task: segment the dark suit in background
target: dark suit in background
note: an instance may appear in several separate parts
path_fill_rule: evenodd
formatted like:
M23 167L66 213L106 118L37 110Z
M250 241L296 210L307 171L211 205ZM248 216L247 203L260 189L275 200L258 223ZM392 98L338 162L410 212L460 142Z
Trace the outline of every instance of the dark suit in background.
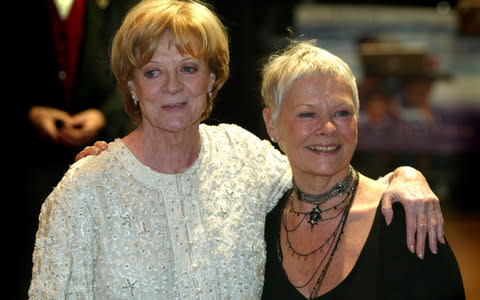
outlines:
M51 12L54 7L53 0L41 1L14 1L6 11L11 12L7 36L8 45L7 50L9 77L7 87L7 96L14 119L8 127L16 146L21 149L12 154L9 166L13 181L12 190L7 207L12 212L10 224L15 230L8 236L11 241L10 245L16 258L13 267L13 285L8 285L8 290L13 292L11 299L26 299L31 275L31 258L40 208L43 201L60 179L73 161L75 156L85 145L78 147L69 147L56 144L40 136L28 119L29 110L35 106L46 106L66 111L72 115L91 108L99 109L106 118L106 126L94 139L108 141L116 137L124 136L131 127L123 108L123 97L117 86L110 68L109 58L112 38L128 9L138 1L126 0L84 0L83 26L79 29L83 35L79 48L77 67L69 99L66 99L59 62L52 32Z

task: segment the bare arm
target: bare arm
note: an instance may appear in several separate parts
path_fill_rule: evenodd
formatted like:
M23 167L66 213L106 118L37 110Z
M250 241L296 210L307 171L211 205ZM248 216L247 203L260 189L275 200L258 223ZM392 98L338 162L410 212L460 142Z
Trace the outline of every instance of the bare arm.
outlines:
M433 253L437 253L437 240L444 244L443 217L438 198L429 187L428 183L422 173L411 167L402 166L396 169L379 180L388 185L382 196L382 211L388 225L393 221L393 215L392 204L399 201L404 207L406 216L407 246L412 253L416 253L418 257L423 258L424 256L425 242L428 229L429 247ZM76 161L88 155L97 155L108 147L107 143L103 141L97 141L94 145L87 147L77 154Z

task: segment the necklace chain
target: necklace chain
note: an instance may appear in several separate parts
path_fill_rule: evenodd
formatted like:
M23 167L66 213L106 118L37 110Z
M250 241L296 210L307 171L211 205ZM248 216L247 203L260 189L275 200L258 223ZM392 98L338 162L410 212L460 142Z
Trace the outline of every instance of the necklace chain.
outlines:
M350 209L353 203L353 199L355 196L358 185L359 179L358 171L355 171L355 179L350 191L350 196L349 202L347 206L340 222L342 225L338 236L336 240L335 245L331 254L315 285L312 290L310 297L310 299L317 297L319 291L331 263L338 247L341 237L343 234L346 223ZM352 173L354 168L351 167Z
M320 205L315 206L311 211L306 212L302 212L296 211L293 205L293 193L291 194L290 199L290 212L298 216L303 215L303 217L297 225L293 229L289 230L286 227L286 231L289 232L295 231L303 222L308 216L309 220L308 222L311 226L311 231L313 231L313 227L319 223L317 222L331 220L336 218L342 213L344 209L337 209L344 205L348 205L349 193L347 193L343 200L331 207L323 209L319 207ZM323 216L332 210L339 211L332 216Z
M359 179L358 172L353 170L353 169L350 165L349 175L340 183L349 183L344 187L349 187L340 194L342 195L346 193L345 198L337 204L324 210L320 210L318 203L310 212L296 212L293 208L291 197L291 212L298 215L303 214L304 216L297 225L290 229L287 228L286 221L286 213L283 214L282 223L286 234L286 242L289 250L291 251L292 255L296 255L306 260L308 256L313 255L322 250L327 244L329 246L317 267L310 278L305 283L298 285L292 284L298 289L306 287L321 270L320 274L315 285L312 290L310 297L311 300L317 295L319 291L338 246L341 237L343 232L358 184ZM341 217L337 225L330 236L318 247L307 253L302 253L295 249L289 238L289 233L295 232L309 215L310 219L309 222L312 227L317 224L318 221L324 221L334 219L341 215ZM322 218L321 214L330 210L336 209L344 203L346 203L343 209L333 216L328 218ZM318 219L314 219L314 224L312 222L312 213L320 215ZM332 190L322 195L329 194ZM324 265L324 263L328 256L328 260ZM321 268L322 264L325 267Z
M306 193L300 190L297 186L294 179L292 179L293 190L294 190L298 200L306 202L315 205L319 205L335 197L340 196L344 194L347 188L351 183L353 179L353 167L349 165L349 170L348 174L344 179L344 180L338 183L334 186L327 192L319 195L315 195Z
M320 205L331 199L335 197L344 195L346 191L350 190L353 179L354 173L354 169L350 164L348 174L342 181L338 183L334 186L327 192L319 195L314 195L305 193L298 188L293 179L293 188L298 200L306 202L310 204L316 205L311 211L307 212L298 212L294 210L293 203L293 199L291 202L291 211L298 215L303 214L304 216L296 228L298 228L308 215L309 219L308 222L311 226L311 231L313 231L313 227L318 224L318 222L332 219L338 217L339 213L333 217L329 218L323 218L324 213L337 208L345 203L349 197L347 192L347 195L341 202L334 206L323 210L320 207Z
M296 231L301 225L309 214L305 212L303 217L298 224L291 229L287 228L286 216L288 215L284 214L283 226L286 233L286 239L288 248L292 251L292 255L296 255L300 257L305 259L309 256L316 253L324 248L324 246L328 244L336 235L340 226L341 226L341 222L338 223L336 227L332 233L321 245L307 253L303 253L293 247L289 234ZM337 218L339 216L342 214L345 214L346 209L348 205L347 205L334 216L329 218L322 218L321 221L325 221ZM347 193L345 199L341 201L344 202L350 198L350 193ZM311 230L313 232L313 224Z

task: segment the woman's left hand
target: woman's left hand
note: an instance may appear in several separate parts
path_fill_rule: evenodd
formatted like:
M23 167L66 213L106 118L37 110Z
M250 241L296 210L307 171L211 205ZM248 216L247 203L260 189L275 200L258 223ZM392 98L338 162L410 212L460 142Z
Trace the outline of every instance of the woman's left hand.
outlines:
M407 246L412 253L416 252L419 259L424 257L426 235L428 229L429 245L430 249L433 253L437 253L437 240L444 244L443 217L438 198L430 188L424 176L417 170L411 167L398 167L395 171L387 176L388 186L382 196L382 212L388 225L392 222L393 216L392 203L397 202L401 202L405 210L407 229Z

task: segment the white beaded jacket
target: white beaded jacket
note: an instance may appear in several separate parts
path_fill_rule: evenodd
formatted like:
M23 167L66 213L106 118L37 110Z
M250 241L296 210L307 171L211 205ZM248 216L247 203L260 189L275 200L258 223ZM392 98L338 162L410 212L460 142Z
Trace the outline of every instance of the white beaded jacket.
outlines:
M122 141L118 139L99 155L87 157L73 164L42 206L34 253L33 275L29 293L30 299L228 299L260 299L265 261L264 220L267 213L291 184L291 172L286 158L267 141L262 141L247 131L235 125L208 126L201 124L200 131L202 144L199 156L187 170L178 174L163 174L154 171L137 160Z

